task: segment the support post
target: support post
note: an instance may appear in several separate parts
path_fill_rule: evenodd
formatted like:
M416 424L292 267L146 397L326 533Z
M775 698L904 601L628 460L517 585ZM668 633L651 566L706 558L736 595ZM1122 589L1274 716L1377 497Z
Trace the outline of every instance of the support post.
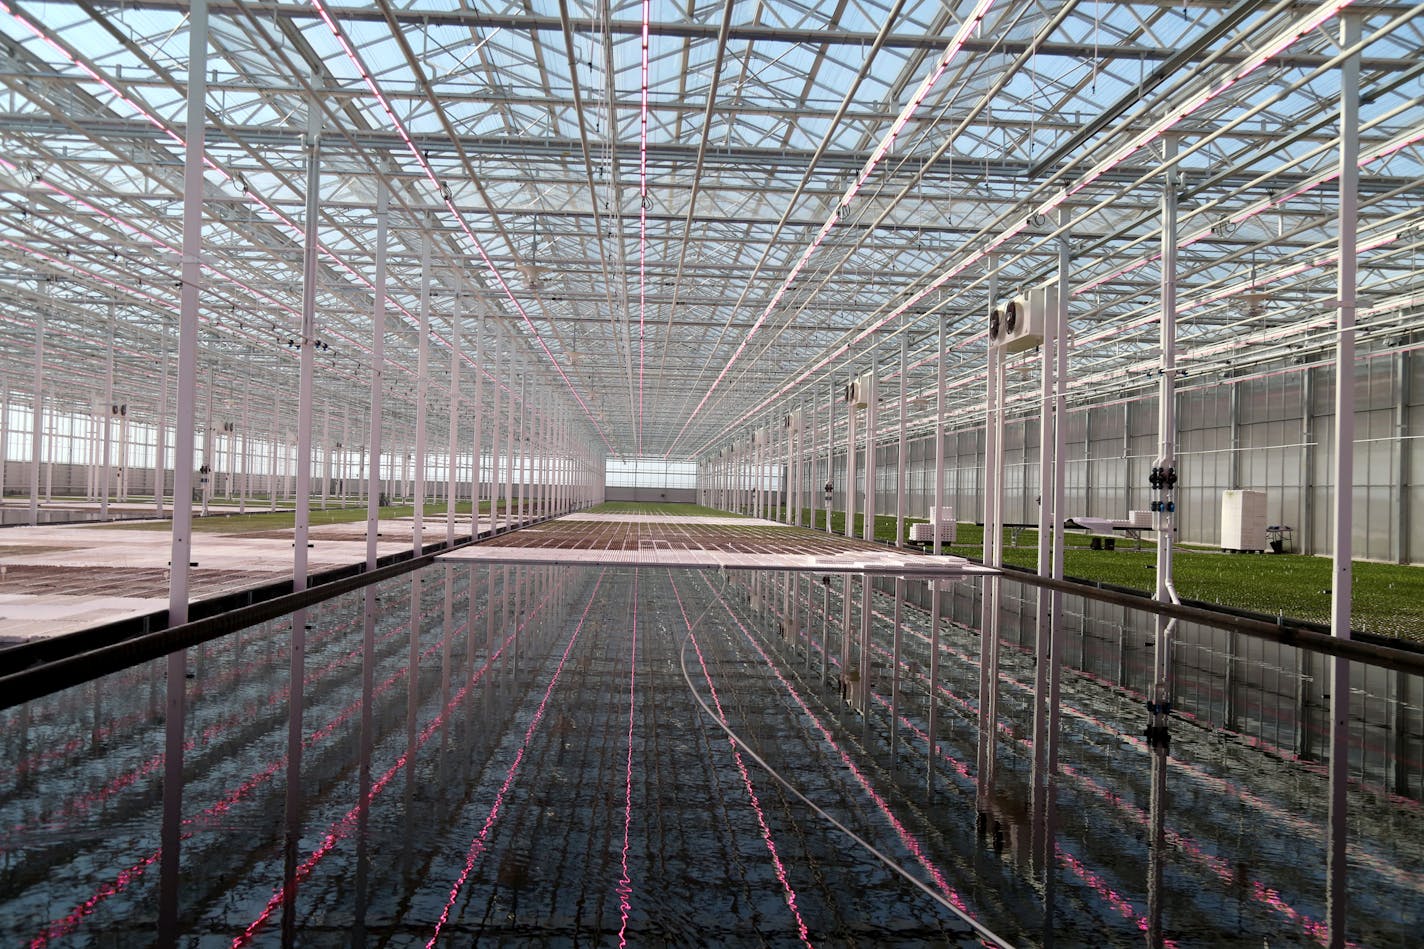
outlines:
M1354 396L1359 130L1359 99L1361 15L1347 10L1341 15L1340 48L1351 51L1340 64L1340 90L1338 248L1338 309L1337 313L1334 457L1334 520L1332 554L1331 634L1344 640L1351 637L1355 401ZM1347 797L1349 766L1350 668L1348 660L1330 657L1330 727L1327 862L1327 912L1331 948L1345 945L1347 910Z
M175 432L175 501L171 528L168 624L177 627L188 620L188 581L191 550L191 511L194 438L193 404L196 386L198 319L200 285L204 180L203 174L208 24L207 0L192 0L189 7L189 51L185 156L179 333L178 411ZM187 649L170 653L166 661L165 744L159 906L157 943L166 949L177 945L182 817L186 665Z

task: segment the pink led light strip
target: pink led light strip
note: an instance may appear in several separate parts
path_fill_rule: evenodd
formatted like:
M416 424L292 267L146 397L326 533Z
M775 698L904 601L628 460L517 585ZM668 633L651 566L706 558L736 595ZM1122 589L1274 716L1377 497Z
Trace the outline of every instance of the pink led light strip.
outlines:
M285 900L287 892L306 879L322 860L357 827L361 812L368 809L395 776L406 767L412 755L406 751L373 783L368 794L341 818L329 827L320 844L272 896L262 911L232 943L233 949L248 945ZM415 747L417 753L445 723L452 711L458 707L525 627L550 599L551 592L514 632L510 633L479 669L431 720L418 736ZM423 658L442 645L443 641L427 648L422 654ZM388 679L388 683L406 672L401 668Z
M850 205L880 162L888 155L897 138L947 69L949 64L992 5L995 0L979 0L936 61L934 68L924 78L839 201L836 209L823 223L810 244L806 247L781 284L687 419L673 441L674 446L703 408L764 323L780 302L835 225L849 209ZM671 454L671 447L664 457Z
M464 866L452 887L433 932L426 945L427 949L433 949L464 884L468 878L480 856L484 853L488 834L500 816L505 798L515 779L535 733L544 716L546 708L567 661L586 621L606 572L606 567L600 574L576 627L558 663L544 694L532 718L489 813L469 847Z
M786 870L771 832L758 796L755 791L742 755L735 742L729 739L728 743L732 750L733 757L757 820L762 838L769 852L775 874L782 887L785 901L796 921L798 936L803 944L809 948L812 944L809 935L809 930L799 910L796 894L790 883ZM688 632L688 636L709 689L718 716L725 727L728 721L702 652L671 571L669 571L669 581Z
M528 314L456 206L453 197L442 186L425 156L413 141L407 129L375 82L369 71L322 0L312 0L312 5L360 76L367 89L375 99L427 178L431 183L455 222L474 248L492 278L524 322L533 338L582 410L610 453L615 453L591 410L557 361Z
M1018 223L1001 233L986 245L944 272L893 309L884 317L862 330L850 340L784 385L757 405L746 410L725 428L733 428L800 385L807 379L848 352L851 348L903 314L973 264L989 255L1026 228L1031 217L1046 215L1069 197L1079 192L1207 102L1227 91L1244 77L1348 6L1354 0L1331 0L1247 58L1226 78L1217 85L1198 92L1118 149L1070 186L1041 202L1035 210L1018 217Z
M639 288L639 377L636 434L635 440L637 455L642 456L642 436L644 416L645 327L646 317L647 214L648 206L647 150L648 127L650 16L651 0L642 0L641 52L640 176Z
M826 744L835 752L851 775L887 821L907 850L929 875L935 888L957 910L969 918L973 918L959 893L951 886L940 868L929 858L920 842L903 824L843 747L835 741L833 734L813 712L794 687L787 680L710 581L703 577L710 593L722 605L731 621L740 629L745 638L800 709L805 717L821 735Z

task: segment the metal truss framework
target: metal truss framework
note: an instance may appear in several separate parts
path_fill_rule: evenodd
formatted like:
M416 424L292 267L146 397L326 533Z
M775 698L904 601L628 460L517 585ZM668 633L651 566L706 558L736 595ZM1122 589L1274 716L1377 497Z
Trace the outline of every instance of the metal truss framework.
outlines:
M424 2L345 5L212 0L210 18L202 293L202 375L229 404L243 391L296 392L308 112L320 120L317 400L328 409L368 404L378 181L391 185L386 413L395 432L413 418L423 252L430 241L432 337L445 346L455 319L486 321L486 349L461 355L518 391L515 372L538 386L546 404L610 457L698 458L827 388L878 349L895 365L906 333L912 395L935 387L937 324L947 320L947 414L968 421L981 414L989 286L1001 297L1054 275L1062 236L1071 244L1072 399L1146 386L1158 360L1158 263L1164 182L1177 174L1179 365L1193 376L1238 371L1248 363L1320 358L1332 349L1339 144L1340 11L1362 18L1358 310L1360 346L1417 345L1424 298L1424 6L1330 2L1049 3L1026 0L656 3L507 2L477 9ZM110 346L134 401L159 406L157 354L173 351L178 297L188 35L185 0L0 0L0 333L7 387L24 389L42 320L46 362L64 367L53 396L87 412L101 388ZM449 358L431 355L426 382L449 389ZM478 419L467 371L461 415Z

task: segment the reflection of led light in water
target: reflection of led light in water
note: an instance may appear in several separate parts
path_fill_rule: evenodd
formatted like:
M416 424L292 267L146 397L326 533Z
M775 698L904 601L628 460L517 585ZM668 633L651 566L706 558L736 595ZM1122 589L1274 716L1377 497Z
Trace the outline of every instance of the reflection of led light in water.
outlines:
M577 625L560 659L543 697L535 712L487 817L469 848L464 867L453 885L426 948L434 946L462 887L485 849L487 836L500 815L504 799L513 783L533 736L544 716L547 705L572 650L586 621L607 569L601 572Z
M106 899L121 892L141 877L147 868L160 859L161 849L119 873L114 880L104 884L90 897L82 902L62 918L52 921L30 941L31 949L48 945L49 941L75 931L84 917L90 915ZM184 820L184 825L200 824L226 812L259 787L285 766L287 756L281 756L227 795L195 816ZM341 722L350 717L361 705L358 700L345 708L336 718L304 740L304 747L308 748L329 735ZM403 667L386 679L375 694L380 695L407 672ZM444 640L430 645L421 656L427 656L440 647ZM181 835L184 841L193 835L191 831ZM497 652L486 662L486 667L498 656ZM482 669L470 685L484 673ZM512 641L513 633L505 645ZM549 600L547 596L540 607ZM461 695L468 691L468 685Z
M972 916L959 894L950 885L937 865L929 859L919 841L892 812L888 804L859 769L849 754L834 739L830 731L814 713L796 690L787 680L711 583L703 576L711 593L726 610L728 616L741 631L754 649L809 720L821 734L826 743L835 751L851 774L880 811L912 856L930 875L936 888L959 910L968 916Z
M1326 939L1328 927L1293 908L1280 897L1279 893L1256 880L1238 881L1236 873L1224 859L1206 852L1199 843L1169 828L1166 832L1169 843L1211 871L1226 885L1248 882L1254 899L1300 924L1307 935L1316 940ZM1173 764L1191 777L1212 786L1218 792L1237 797L1251 806L1280 819L1302 834L1315 832L1304 822L1248 792L1179 759L1174 759ZM1123 814L1144 826L1149 820L1144 809L1126 801L1106 787L1068 765L1060 763L1062 773L1085 786L1096 799L1110 802ZM977 715L977 703L960 697L944 686L938 686L937 693L967 714ZM1106 730L1112 730L1108 724L1064 703L1062 712ZM1006 723L998 722L997 731L1027 749L1032 741L1016 738ZM977 658L942 644L943 651L966 663L977 664ZM1026 691L1031 688L1027 683L1010 677L1001 670L1001 681ZM1403 881L1400 868L1380 867L1378 871L1392 879ZM1121 735L1122 739L1139 748L1146 746L1137 736ZM906 631L923 642L928 643L928 637L907 624ZM968 770L942 751L941 755L954 764L962 775ZM1060 852L1060 859L1072 870L1071 856ZM894 622L885 614L875 610L874 616L885 622ZM873 646L880 655L889 657L889 651L882 646ZM911 725L918 736L928 744L927 734ZM1111 904L1117 894L1100 889ZM1369 862L1369 855L1361 855L1362 862Z
M787 905L796 920L799 938L807 947L811 946L808 928L799 910L796 894L790 883L758 797L754 789L742 756L735 743L728 739L734 759L758 822L761 834L770 854L776 876L782 887ZM725 726L727 719L711 677L681 597L669 570L669 581L688 631L689 639L708 685L717 714Z
M632 600L632 640L630 666L629 709L627 736L627 754L625 768L625 806L621 863L622 874L617 889L621 919L619 933L619 947L626 947L626 930L628 922L632 889L628 865L632 811L633 759L633 745L635 718L635 700L637 645L637 616L638 572L635 567ZM643 51L646 71L646 45Z
M321 844L295 872L292 879L273 894L264 910L233 943L234 949L247 944L285 898L287 890L306 878L320 861L356 827L362 810L369 808L370 804L406 765L410 759L410 753L404 753L374 782L367 796L329 829ZM450 713L461 704L472 688L477 685L497 660L549 601L552 596L552 591L531 612L524 622L511 632L480 668L419 734L413 749L418 752L439 728L443 727ZM445 639L433 644L422 653L423 659L442 646ZM468 628L468 625L456 631L455 635ZM388 682L398 677L397 672Z

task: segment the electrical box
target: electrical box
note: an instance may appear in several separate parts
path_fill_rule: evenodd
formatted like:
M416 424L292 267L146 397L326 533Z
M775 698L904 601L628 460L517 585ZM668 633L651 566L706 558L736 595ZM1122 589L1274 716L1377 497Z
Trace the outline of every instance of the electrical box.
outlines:
M1266 531L1267 525L1266 496L1264 492L1244 490L1227 490L1222 493L1220 546L1223 550L1263 552L1267 547Z

